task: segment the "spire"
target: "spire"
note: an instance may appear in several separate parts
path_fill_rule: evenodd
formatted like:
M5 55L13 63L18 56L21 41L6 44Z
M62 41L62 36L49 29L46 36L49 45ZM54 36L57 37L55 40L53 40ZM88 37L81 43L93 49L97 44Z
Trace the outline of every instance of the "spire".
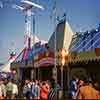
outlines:
M63 19L60 20L56 28L56 42L57 50L61 48L69 49L69 48L72 38L73 33L71 28L69 24L66 20L66 16L64 13ZM51 50L54 48L54 35L55 31L50 38L48 44Z

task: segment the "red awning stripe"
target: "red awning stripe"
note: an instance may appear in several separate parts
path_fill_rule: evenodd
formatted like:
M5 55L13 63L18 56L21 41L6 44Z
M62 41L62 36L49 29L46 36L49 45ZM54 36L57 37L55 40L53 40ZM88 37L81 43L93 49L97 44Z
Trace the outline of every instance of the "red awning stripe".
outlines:
M41 60L34 63L34 66L37 67L47 64L51 64L50 65L54 64L54 59L50 57L48 57L41 59Z

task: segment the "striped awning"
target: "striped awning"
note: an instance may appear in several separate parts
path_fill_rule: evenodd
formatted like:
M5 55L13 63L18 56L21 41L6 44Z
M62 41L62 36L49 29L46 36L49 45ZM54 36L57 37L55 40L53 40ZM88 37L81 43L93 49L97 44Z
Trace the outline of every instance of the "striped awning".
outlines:
M34 67L40 67L45 66L54 65L54 53L51 51L46 51L40 54L36 54L38 55L34 56Z
M68 61L70 63L82 62L95 61L99 61L100 59L100 55L98 55L96 51L90 51L86 52L79 52L81 53L74 52L70 53Z

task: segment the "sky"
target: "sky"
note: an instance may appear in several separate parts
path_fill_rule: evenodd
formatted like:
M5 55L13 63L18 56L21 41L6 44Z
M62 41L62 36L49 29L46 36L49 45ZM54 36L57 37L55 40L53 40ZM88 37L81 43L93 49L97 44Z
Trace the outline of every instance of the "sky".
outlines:
M21 50L22 50L24 46L24 41L25 23L25 14L17 9L12 8L12 5L17 4L22 6L26 6L25 4L21 3L21 0L0 0L3 4L3 8L0 8L0 63L4 63L8 60L9 56L9 52L13 49L15 50L18 55ZM100 4L100 0L56 0L57 2L57 13L60 17L63 16L64 13L66 13L66 18L70 25L73 31L74 32L85 31L90 30L94 28L96 29L97 28L100 21L100 12L99 8ZM48 40L52 34L54 29L54 23L50 16L52 15L52 9L54 2L54 0L29 0L31 1L40 4L44 6L45 10L42 11L38 9L32 10L36 13L35 22L36 22L35 27L35 33L40 39L44 40Z

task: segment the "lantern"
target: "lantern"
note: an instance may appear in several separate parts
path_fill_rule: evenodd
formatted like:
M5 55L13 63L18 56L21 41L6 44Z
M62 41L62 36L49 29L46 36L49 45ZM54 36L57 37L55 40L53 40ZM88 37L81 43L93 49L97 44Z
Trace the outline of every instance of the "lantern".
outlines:
M66 61L66 56L68 56L68 50L67 50L64 48L63 48L59 50L58 53L58 60L60 65L64 66L64 65Z

